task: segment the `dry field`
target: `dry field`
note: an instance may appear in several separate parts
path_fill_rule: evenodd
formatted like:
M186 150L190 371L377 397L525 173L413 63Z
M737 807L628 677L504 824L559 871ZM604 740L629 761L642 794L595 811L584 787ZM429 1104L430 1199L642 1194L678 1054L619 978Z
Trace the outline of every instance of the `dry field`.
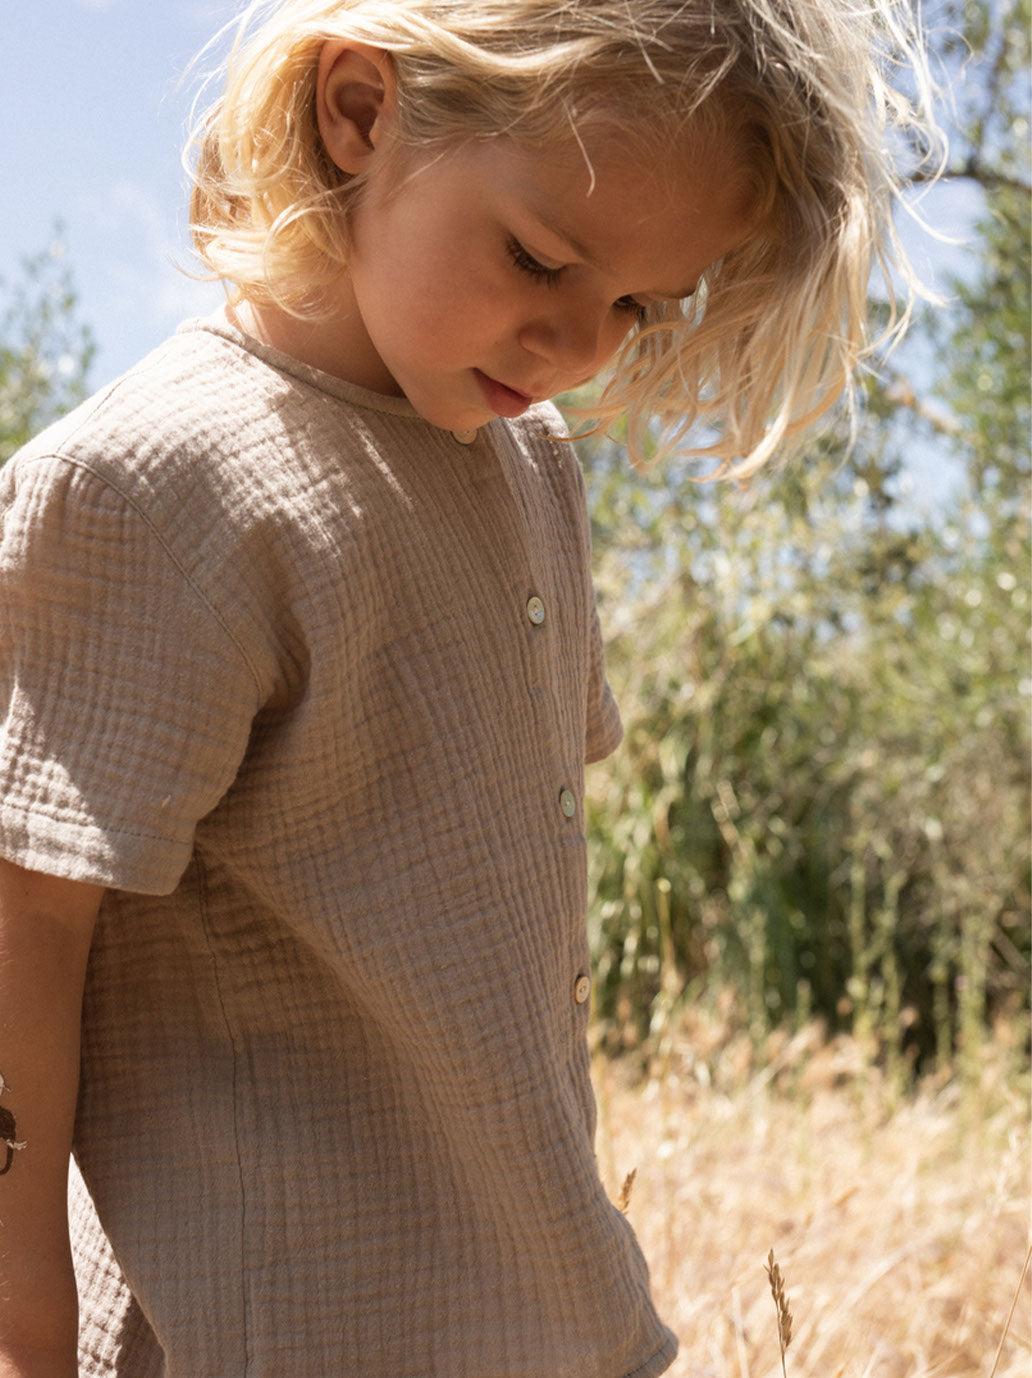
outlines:
M681 1339L681 1353L668 1378L781 1378L777 1316L764 1266L772 1247L783 1272L794 1332L784 1361L787 1378L990 1378L1027 1378L1032 1371L1032 1295L1027 1274L997 1363L997 1353L1020 1280L1030 1237L1028 1080L1004 1049L987 1050L977 1083L962 1096L956 1082L926 1086L914 1098L896 1098L851 1042L823 1043L816 1030L770 1043L756 1072L747 1039L730 1040L718 1048L702 1026L678 1033L644 1082L625 1064L596 1060L600 1166L615 1200L628 1171L637 1170L627 1211L651 1263L654 1292L662 1314Z

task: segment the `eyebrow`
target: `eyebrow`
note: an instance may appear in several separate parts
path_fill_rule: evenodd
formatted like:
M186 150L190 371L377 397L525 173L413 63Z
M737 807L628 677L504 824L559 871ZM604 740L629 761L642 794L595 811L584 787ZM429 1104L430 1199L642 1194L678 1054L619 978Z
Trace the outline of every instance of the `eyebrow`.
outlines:
M603 267L589 249L573 235L547 211L540 212L535 209L533 213L541 225L548 231L563 241L576 255L598 271L604 271ZM667 301L678 301L692 296L698 289L699 283L697 282L690 287L680 291L647 293Z

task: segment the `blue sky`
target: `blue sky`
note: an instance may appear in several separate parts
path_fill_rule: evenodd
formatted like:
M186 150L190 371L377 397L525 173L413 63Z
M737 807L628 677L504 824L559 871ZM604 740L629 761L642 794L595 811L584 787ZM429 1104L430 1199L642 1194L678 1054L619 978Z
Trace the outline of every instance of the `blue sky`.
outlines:
M0 204L0 280L16 278L19 261L51 243L55 221L63 221L68 255L79 293L81 318L92 327L100 348L91 379L97 386L124 369L161 340L186 316L205 312L222 300L218 287L189 281L174 265L191 263L187 234L185 175L180 164L193 87L178 84L190 60L238 8L236 0L0 0L3 40L0 50L0 165L4 195ZM933 213L939 228L962 226L971 201L962 188L936 191ZM933 261L963 265L964 249L933 247Z
M0 167L4 194L0 206L0 279L13 280L23 257L37 253L52 241L55 221L64 222L68 256L79 292L81 318L92 326L100 346L92 377L97 385L125 368L168 334L183 317L209 310L221 298L216 286L191 282L173 264L189 264L185 180L179 158L189 120L191 91L178 82L189 61L237 8L225 0L0 0L3 40L0 46Z

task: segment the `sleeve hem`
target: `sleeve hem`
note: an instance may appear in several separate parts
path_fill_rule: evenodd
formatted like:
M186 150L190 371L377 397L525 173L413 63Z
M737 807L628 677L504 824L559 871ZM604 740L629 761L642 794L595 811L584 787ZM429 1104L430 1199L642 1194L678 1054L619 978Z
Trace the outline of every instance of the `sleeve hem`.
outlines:
M37 811L29 812L7 802L0 809L0 855L12 863L32 871L121 890L154 895L170 894L176 887L192 856L192 845L158 837L129 834L118 829L54 820Z

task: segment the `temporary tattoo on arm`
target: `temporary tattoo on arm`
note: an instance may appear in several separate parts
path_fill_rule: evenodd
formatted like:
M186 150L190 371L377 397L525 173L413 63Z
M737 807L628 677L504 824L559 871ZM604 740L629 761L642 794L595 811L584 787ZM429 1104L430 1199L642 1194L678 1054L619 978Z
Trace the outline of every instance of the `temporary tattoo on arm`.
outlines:
M0 1176L5 1175L10 1169L13 1163L15 1153L24 1149L27 1144L17 1141L16 1121L12 1113L0 1105L0 1155L6 1159L0 1166ZM10 1089L1 1072L0 1074L0 1096Z

